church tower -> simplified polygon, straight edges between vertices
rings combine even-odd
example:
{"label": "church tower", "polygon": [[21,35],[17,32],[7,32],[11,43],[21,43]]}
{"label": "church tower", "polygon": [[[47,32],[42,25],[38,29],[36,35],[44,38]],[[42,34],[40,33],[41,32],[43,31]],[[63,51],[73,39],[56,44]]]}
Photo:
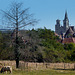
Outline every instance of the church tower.
{"label": "church tower", "polygon": [[67,14],[67,10],[65,13],[65,17],[63,21],[64,32],[66,32],[69,28],[69,20]]}
{"label": "church tower", "polygon": [[55,32],[60,35],[60,20],[58,19],[57,18],[55,28]]}

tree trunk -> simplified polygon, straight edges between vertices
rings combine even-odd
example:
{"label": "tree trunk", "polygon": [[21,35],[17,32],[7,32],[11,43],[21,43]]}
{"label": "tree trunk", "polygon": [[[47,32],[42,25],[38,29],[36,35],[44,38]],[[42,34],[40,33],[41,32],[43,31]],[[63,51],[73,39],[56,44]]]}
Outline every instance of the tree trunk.
{"label": "tree trunk", "polygon": [[[16,30],[16,40],[15,41],[16,41],[16,47],[15,47],[16,68],[19,68],[19,40],[18,40],[18,34]],[[17,30],[17,29],[16,29]]]}
{"label": "tree trunk", "polygon": [[16,68],[19,68],[19,46],[18,33],[18,8],[16,8],[16,45],[15,50],[16,62]]}

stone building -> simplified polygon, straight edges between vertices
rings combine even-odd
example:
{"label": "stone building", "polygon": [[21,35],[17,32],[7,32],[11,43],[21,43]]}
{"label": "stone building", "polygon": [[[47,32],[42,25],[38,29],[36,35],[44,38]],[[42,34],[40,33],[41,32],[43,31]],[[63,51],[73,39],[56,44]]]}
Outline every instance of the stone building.
{"label": "stone building", "polygon": [[[60,21],[58,18],[56,21],[55,30],[55,34],[57,34],[56,37],[58,35],[60,39],[60,42],[64,44],[67,43],[75,43],[75,31],[74,26],[70,26],[69,24],[69,20],[67,14],[67,12],[65,12],[65,17],[63,21],[63,26],[61,26]],[[61,39],[60,37],[61,35]]]}
{"label": "stone building", "polygon": [[68,14],[67,16],[67,12],[66,10],[65,15],[63,22],[63,26],[62,27],[59,19],[56,20],[55,31],[58,35],[65,34],[68,29],[71,28],[74,32],[74,26],[70,26],[69,23]]}

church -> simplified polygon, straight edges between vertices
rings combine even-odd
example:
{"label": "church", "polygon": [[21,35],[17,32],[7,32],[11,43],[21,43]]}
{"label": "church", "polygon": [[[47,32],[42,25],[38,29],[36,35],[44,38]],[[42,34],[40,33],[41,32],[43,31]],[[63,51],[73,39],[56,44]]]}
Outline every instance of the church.
{"label": "church", "polygon": [[63,22],[63,26],[61,26],[60,21],[59,19],[56,20],[55,31],[57,34],[62,35],[60,34],[65,34],[68,29],[71,28],[74,32],[74,26],[70,26],[69,24],[69,20],[67,15],[67,11],[66,10],[65,15]]}
{"label": "church", "polygon": [[74,26],[70,26],[69,23],[68,14],[67,16],[67,12],[66,10],[65,15],[63,22],[63,26],[61,26],[60,21],[59,19],[56,20],[55,31],[56,34],[61,37],[61,43],[75,43],[75,30]]}

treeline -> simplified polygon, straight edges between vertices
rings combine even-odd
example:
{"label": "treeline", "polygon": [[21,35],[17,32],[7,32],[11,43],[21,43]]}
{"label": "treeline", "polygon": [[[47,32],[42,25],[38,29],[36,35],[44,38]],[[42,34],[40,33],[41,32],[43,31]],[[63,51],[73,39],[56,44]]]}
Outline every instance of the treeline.
{"label": "treeline", "polygon": [[[33,30],[35,29],[24,31],[26,30],[23,30],[19,31],[19,52],[20,60],[31,62],[74,62],[75,60],[75,44],[73,43],[68,44],[64,44],[64,45],[58,42],[57,40],[61,39],[60,38],[56,36],[55,36],[54,32],[49,29],[43,28],[45,29],[40,29],[40,28],[36,30]],[[14,54],[14,50],[15,46],[14,45],[15,39],[12,39],[12,38],[11,34],[13,33],[8,32],[10,33],[0,33],[0,60],[14,60],[15,58]]]}

